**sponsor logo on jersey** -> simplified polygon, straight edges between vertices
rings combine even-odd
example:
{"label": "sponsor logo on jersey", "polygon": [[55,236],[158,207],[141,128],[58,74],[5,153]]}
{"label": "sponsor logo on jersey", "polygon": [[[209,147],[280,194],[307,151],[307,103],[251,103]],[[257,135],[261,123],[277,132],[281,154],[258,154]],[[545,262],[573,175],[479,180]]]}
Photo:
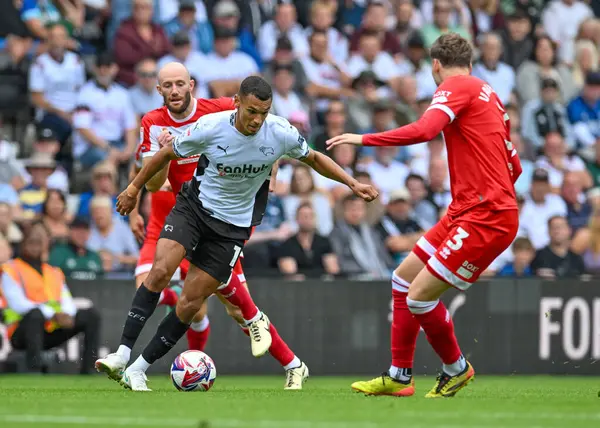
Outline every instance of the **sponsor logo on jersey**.
{"label": "sponsor logo on jersey", "polygon": [[442,103],[447,102],[449,97],[452,93],[451,91],[438,90],[434,95],[432,99],[431,104]]}
{"label": "sponsor logo on jersey", "polygon": [[257,175],[263,172],[268,169],[273,165],[269,164],[264,164],[260,165],[246,164],[234,166],[230,166],[219,163],[216,166],[220,176],[231,176],[248,177],[252,177]]}
{"label": "sponsor logo on jersey", "polygon": [[275,154],[274,149],[273,147],[265,146],[260,146],[259,149],[263,155],[268,156],[272,156]]}

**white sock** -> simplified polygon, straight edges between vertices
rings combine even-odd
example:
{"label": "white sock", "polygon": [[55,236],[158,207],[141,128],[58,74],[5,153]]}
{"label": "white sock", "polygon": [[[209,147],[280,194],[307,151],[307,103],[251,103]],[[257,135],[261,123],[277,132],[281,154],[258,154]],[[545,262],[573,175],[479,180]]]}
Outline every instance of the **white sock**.
{"label": "white sock", "polygon": [[301,360],[296,356],[294,356],[293,360],[288,364],[283,367],[286,371],[291,369],[300,367],[301,365]]}
{"label": "white sock", "polygon": [[141,371],[145,372],[149,368],[151,364],[149,363],[140,355],[128,369],[128,370],[137,371]]}
{"label": "white sock", "polygon": [[190,327],[193,331],[198,332],[202,332],[206,330],[209,326],[210,325],[209,318],[210,317],[206,316],[200,321],[198,322],[191,322]]}
{"label": "white sock", "polygon": [[466,362],[465,358],[461,355],[457,361],[449,365],[443,364],[443,371],[447,374],[451,376],[455,376],[465,370],[466,366]]}
{"label": "white sock", "polygon": [[131,348],[130,348],[125,345],[120,345],[116,353],[122,357],[128,362],[130,360],[131,352]]}
{"label": "white sock", "polygon": [[407,382],[411,380],[412,376],[412,370],[409,368],[401,368],[391,365],[389,370],[388,371],[389,376],[394,379],[403,382]]}
{"label": "white sock", "polygon": [[256,321],[260,319],[262,316],[263,315],[261,311],[259,309],[257,313],[252,319],[248,320],[244,319],[246,325],[250,325],[251,323]]}

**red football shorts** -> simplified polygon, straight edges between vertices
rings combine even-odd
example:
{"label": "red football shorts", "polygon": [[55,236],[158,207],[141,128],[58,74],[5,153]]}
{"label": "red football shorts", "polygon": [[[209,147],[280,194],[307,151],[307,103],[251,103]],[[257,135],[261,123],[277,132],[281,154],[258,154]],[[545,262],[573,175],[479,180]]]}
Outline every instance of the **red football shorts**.
{"label": "red football shorts", "polygon": [[464,291],[469,288],[497,257],[511,245],[517,233],[519,223],[517,210],[490,211],[476,210],[464,214],[459,217],[451,218],[446,215],[417,242],[412,251],[426,264],[428,269],[434,276],[460,290]]}

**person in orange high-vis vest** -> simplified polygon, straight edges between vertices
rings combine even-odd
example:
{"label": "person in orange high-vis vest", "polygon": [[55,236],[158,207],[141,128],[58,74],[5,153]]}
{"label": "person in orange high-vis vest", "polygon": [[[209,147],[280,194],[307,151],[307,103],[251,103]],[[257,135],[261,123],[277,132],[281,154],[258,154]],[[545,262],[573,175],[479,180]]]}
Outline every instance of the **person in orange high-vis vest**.
{"label": "person in orange high-vis vest", "polygon": [[5,302],[4,319],[13,348],[25,351],[29,370],[38,373],[42,368],[41,352],[60,345],[81,332],[84,336],[81,374],[91,373],[94,367],[93,363],[97,356],[99,338],[100,320],[98,312],[93,308],[77,310],[66,283],[62,271],[43,262],[41,257],[48,252],[49,235],[42,223],[35,223],[24,237],[20,249],[20,257],[10,260],[1,267],[2,275],[0,279],[1,294]]}

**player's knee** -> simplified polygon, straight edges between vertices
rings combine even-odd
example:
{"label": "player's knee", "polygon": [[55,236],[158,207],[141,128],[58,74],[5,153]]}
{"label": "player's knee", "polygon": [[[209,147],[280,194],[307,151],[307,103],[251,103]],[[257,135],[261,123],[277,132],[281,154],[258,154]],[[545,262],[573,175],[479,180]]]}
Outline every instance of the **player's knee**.
{"label": "player's knee", "polygon": [[157,292],[161,292],[168,285],[171,278],[171,273],[164,261],[157,261],[150,272],[144,284],[150,291]]}
{"label": "player's knee", "polygon": [[184,294],[178,300],[176,309],[177,313],[181,320],[187,322],[191,322],[198,313],[202,308],[204,302],[204,298],[190,298]]}

